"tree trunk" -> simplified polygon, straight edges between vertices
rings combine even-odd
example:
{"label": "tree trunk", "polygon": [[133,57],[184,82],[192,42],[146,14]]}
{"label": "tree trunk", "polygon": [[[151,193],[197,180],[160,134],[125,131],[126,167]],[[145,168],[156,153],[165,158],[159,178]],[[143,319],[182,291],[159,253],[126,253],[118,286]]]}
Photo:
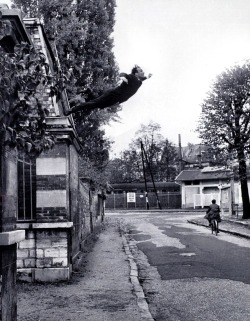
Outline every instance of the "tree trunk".
{"label": "tree trunk", "polygon": [[247,173],[245,157],[243,149],[238,151],[239,170],[239,174],[241,186],[242,199],[243,207],[243,214],[242,218],[245,219],[246,219],[250,218],[250,207],[249,196],[247,180]]}

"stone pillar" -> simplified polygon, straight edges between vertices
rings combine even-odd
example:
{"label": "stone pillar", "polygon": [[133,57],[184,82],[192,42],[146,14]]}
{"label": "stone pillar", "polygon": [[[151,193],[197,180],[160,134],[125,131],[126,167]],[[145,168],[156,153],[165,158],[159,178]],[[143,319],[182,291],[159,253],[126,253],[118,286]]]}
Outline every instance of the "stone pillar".
{"label": "stone pillar", "polygon": [[17,171],[16,154],[15,150],[5,147],[1,143],[0,150],[0,177],[1,175],[0,184],[0,262],[0,269],[2,277],[1,304],[2,321],[15,321],[17,317],[17,308],[16,304],[17,300],[16,295],[16,243],[23,239],[24,239],[24,231],[16,231],[16,221],[17,199]]}
{"label": "stone pillar", "polygon": [[5,321],[9,321],[16,320],[17,316],[17,306],[16,285],[16,243],[8,246],[0,246],[2,263],[1,265],[2,271],[2,285],[1,296],[2,316],[1,320]]}

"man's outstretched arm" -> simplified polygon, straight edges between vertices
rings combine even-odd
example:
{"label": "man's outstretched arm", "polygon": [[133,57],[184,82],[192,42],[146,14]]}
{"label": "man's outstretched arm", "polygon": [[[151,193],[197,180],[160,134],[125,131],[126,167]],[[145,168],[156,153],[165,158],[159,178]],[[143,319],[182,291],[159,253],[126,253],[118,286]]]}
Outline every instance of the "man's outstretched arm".
{"label": "man's outstretched arm", "polygon": [[122,72],[122,73],[119,74],[119,77],[125,77],[126,79],[127,75],[127,74]]}

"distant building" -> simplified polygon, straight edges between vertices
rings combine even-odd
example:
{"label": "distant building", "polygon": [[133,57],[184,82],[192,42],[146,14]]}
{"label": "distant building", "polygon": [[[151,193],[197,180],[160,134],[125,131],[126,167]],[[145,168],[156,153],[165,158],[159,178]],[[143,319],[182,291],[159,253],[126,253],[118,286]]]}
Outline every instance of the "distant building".
{"label": "distant building", "polygon": [[[222,208],[229,209],[232,203],[236,203],[238,204],[242,203],[240,195],[239,184],[238,182],[233,182],[233,175],[232,171],[224,167],[206,167],[202,169],[191,169],[183,170],[176,178],[176,183],[180,184],[182,197],[182,208],[202,208],[208,206],[211,202],[212,199],[216,199],[217,203],[219,203]],[[235,197],[232,200],[232,194]]]}
{"label": "distant building", "polygon": [[209,154],[210,147],[204,144],[188,144],[190,145],[181,148],[181,155],[182,169],[189,168],[198,168],[208,166],[210,166],[213,160],[210,153]]}

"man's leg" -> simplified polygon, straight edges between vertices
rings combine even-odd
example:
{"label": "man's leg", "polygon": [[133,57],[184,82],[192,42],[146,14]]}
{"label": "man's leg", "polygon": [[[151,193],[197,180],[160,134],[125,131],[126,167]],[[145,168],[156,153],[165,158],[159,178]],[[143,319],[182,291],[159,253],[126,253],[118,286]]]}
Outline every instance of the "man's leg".
{"label": "man's leg", "polygon": [[90,102],[86,102],[79,104],[77,104],[69,110],[65,112],[65,115],[68,116],[68,115],[82,111],[91,110],[95,108],[97,108],[94,101]]}
{"label": "man's leg", "polygon": [[118,103],[117,97],[114,94],[113,96],[113,92],[110,90],[111,91],[107,91],[103,94],[97,98],[91,101],[76,105],[66,112],[65,113],[66,116],[70,115],[70,114],[82,111],[91,110],[98,108],[104,109],[103,108],[109,107],[117,103]]}

